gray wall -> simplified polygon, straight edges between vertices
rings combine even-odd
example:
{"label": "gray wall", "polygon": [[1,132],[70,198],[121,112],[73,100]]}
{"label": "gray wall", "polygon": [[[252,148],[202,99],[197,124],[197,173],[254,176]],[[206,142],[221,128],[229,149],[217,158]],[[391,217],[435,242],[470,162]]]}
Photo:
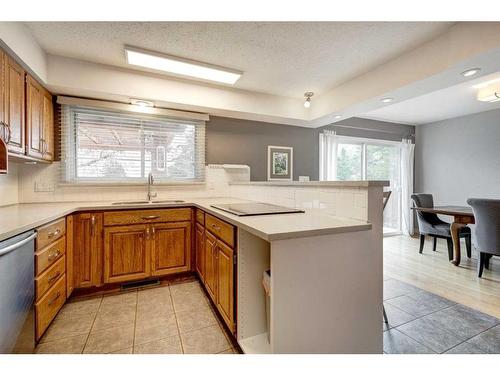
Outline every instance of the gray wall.
{"label": "gray wall", "polygon": [[220,117],[212,116],[207,124],[207,164],[220,164],[225,163],[250,165],[251,171],[251,181],[262,181],[267,180],[267,145],[293,146],[294,157],[293,174],[296,181],[300,175],[310,176],[311,180],[319,180],[319,133],[326,128],[334,130],[340,135],[400,141],[402,137],[414,133],[414,127],[411,126],[357,118],[353,118],[338,122],[336,126],[328,126],[316,129]]}
{"label": "gray wall", "polygon": [[500,198],[500,109],[419,126],[416,127],[415,174],[417,192],[426,192],[434,194],[435,203],[439,205],[449,204],[460,205],[465,205],[468,197]]}

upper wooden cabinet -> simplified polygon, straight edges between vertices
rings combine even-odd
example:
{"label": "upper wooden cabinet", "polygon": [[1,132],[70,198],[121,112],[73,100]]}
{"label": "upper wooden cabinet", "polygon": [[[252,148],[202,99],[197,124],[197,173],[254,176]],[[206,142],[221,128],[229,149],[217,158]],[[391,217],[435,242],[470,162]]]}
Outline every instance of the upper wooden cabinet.
{"label": "upper wooden cabinet", "polygon": [[191,222],[176,222],[174,223],[168,223],[151,225],[152,231],[151,235],[152,243],[152,276],[160,276],[189,271],[191,267],[190,256],[191,258]]}
{"label": "upper wooden cabinet", "polygon": [[73,226],[72,230],[73,242],[72,252],[73,262],[73,284],[75,288],[83,288],[102,285],[103,281],[102,277],[103,269],[102,241],[103,239],[103,217],[102,213],[82,213],[73,215]]}
{"label": "upper wooden cabinet", "polygon": [[30,75],[26,75],[26,128],[27,132],[26,139],[26,154],[32,157],[52,161],[54,158],[54,117],[52,95],[46,90],[35,80]]}
{"label": "upper wooden cabinet", "polygon": [[0,136],[7,143],[9,154],[24,155],[37,159],[48,161],[54,161],[54,115],[53,96],[32,77],[11,57],[0,49],[0,123]]}
{"label": "upper wooden cabinet", "polygon": [[0,65],[2,69],[1,76],[0,98],[3,100],[0,106],[0,121],[4,122],[5,126],[0,134],[4,137],[5,142],[7,143],[9,152],[19,154],[25,154],[25,88],[24,84],[25,80],[25,73],[24,69],[5,53],[0,50]]}
{"label": "upper wooden cabinet", "polygon": [[54,123],[54,109],[53,96],[48,91],[44,90],[42,109],[42,148],[43,154],[42,159],[49,161],[53,161],[55,156],[55,152]]}

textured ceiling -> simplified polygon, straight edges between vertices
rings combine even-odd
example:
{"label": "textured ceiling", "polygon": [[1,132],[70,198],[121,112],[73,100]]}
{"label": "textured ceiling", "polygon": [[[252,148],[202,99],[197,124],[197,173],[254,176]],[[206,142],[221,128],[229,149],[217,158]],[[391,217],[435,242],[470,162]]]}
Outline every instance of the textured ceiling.
{"label": "textured ceiling", "polygon": [[117,66],[126,66],[123,48],[125,44],[244,71],[244,76],[233,86],[243,89],[293,97],[302,97],[305,91],[312,91],[319,94],[368,71],[385,62],[435,37],[449,28],[453,23],[413,22],[303,22],[299,23],[219,22],[73,22],[28,22],[28,26],[46,53]]}

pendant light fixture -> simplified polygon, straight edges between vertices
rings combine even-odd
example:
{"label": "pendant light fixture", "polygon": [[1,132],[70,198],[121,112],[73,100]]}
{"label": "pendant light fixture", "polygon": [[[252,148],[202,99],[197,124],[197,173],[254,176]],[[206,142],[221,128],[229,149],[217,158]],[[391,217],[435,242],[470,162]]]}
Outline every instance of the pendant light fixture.
{"label": "pendant light fixture", "polygon": [[309,108],[311,105],[311,97],[315,94],[312,92],[307,92],[303,94],[306,99],[304,103],[304,107],[307,108]]}

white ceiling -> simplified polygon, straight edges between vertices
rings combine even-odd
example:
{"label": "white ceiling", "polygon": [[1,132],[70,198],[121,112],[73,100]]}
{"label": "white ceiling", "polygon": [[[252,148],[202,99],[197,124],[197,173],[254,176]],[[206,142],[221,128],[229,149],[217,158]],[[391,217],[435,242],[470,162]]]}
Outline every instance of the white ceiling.
{"label": "white ceiling", "polygon": [[500,102],[489,103],[476,100],[476,90],[473,86],[495,79],[500,78],[500,72],[499,72],[468,81],[407,100],[389,105],[367,113],[363,118],[416,125],[430,123],[447,119],[500,108]]}
{"label": "white ceiling", "polygon": [[49,54],[116,66],[126,67],[123,48],[125,44],[244,71],[244,76],[233,86],[242,89],[291,97],[302,97],[305,91],[312,91],[319,94],[364,73],[429,40],[446,31],[453,24],[441,22],[304,22],[300,23],[216,22],[28,22],[27,25],[42,48]]}

